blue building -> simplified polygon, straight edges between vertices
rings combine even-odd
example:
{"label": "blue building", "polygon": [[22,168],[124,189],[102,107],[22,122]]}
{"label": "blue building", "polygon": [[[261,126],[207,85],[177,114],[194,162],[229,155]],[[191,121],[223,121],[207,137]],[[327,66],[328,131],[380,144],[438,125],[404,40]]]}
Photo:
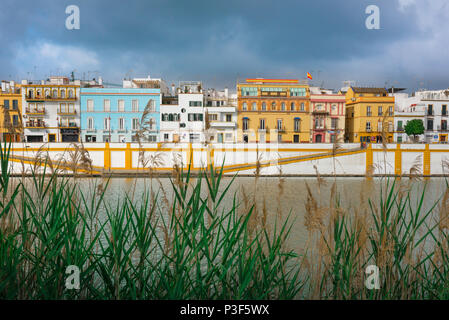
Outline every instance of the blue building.
{"label": "blue building", "polygon": [[[133,142],[137,141],[136,134],[141,126],[145,127],[144,131],[143,142],[157,142],[160,128],[160,105],[161,93],[159,88],[81,88],[80,97],[81,121],[81,138],[83,142]],[[142,119],[145,110],[145,119]]]}

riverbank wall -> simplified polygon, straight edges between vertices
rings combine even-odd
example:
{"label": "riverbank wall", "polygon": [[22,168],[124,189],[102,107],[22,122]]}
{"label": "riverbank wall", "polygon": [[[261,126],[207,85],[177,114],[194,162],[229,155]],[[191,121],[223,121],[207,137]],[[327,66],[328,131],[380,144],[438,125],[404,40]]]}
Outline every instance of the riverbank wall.
{"label": "riverbank wall", "polygon": [[[337,146],[330,144],[285,144],[279,143],[257,144],[200,144],[190,143],[168,144],[157,143],[140,145],[136,143],[94,143],[76,144],[54,143],[49,144],[25,143],[13,143],[10,164],[11,174],[15,175],[30,174],[32,169],[39,173],[43,172],[45,165],[47,174],[57,166],[62,174],[72,174],[74,170],[78,172],[88,172],[93,175],[132,176],[145,175],[149,173],[169,175],[175,166],[191,169],[194,173],[211,165],[224,168],[224,174],[248,176],[256,174],[263,176],[317,176],[375,176],[379,175],[402,176],[410,175],[439,176],[449,173],[449,145],[437,144],[370,144],[365,148],[361,148],[359,144],[342,144]],[[81,164],[87,161],[91,164],[89,170]]]}

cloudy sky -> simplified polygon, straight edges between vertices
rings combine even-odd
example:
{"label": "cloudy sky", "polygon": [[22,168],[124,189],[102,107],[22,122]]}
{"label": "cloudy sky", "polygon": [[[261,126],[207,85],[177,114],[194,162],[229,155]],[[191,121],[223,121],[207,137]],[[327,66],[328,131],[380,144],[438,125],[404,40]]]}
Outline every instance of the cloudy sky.
{"label": "cloudy sky", "polygon": [[[181,80],[201,80],[208,87],[235,89],[236,80],[251,77],[305,78],[306,71],[314,75],[313,84],[335,89],[341,87],[343,80],[355,80],[357,85],[406,87],[412,90],[419,88],[439,89],[449,87],[449,0],[443,0],[236,0],[54,0],[1,0],[0,23],[0,79],[39,79],[53,75],[68,75],[73,70],[77,78],[97,77],[101,75],[107,83],[120,83],[124,77],[143,77],[149,74],[176,83]],[[380,30],[369,30],[365,27],[366,7],[375,3],[380,9]],[[80,30],[68,30],[65,26],[67,15],[65,11],[68,5],[77,5],[80,10]]]}

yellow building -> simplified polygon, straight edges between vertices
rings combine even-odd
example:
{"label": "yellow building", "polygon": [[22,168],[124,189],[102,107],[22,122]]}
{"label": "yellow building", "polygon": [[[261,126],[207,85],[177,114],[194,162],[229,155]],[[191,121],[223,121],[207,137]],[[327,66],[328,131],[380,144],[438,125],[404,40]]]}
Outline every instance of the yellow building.
{"label": "yellow building", "polygon": [[299,80],[283,79],[246,79],[246,82],[237,84],[238,113],[237,138],[239,142],[256,142],[267,143],[276,141],[281,142],[310,142],[310,127],[311,123],[310,112],[310,92],[308,84],[305,82],[300,83]]}
{"label": "yellow building", "polygon": [[20,142],[22,139],[23,126],[22,125],[22,98],[20,85],[17,85],[13,82],[2,81],[2,84],[0,94],[0,141],[15,142]]}
{"label": "yellow building", "polygon": [[349,142],[369,142],[378,143],[382,142],[382,130],[389,142],[393,142],[394,104],[394,97],[388,95],[388,91],[384,88],[372,88],[350,87],[346,93],[345,141]]}

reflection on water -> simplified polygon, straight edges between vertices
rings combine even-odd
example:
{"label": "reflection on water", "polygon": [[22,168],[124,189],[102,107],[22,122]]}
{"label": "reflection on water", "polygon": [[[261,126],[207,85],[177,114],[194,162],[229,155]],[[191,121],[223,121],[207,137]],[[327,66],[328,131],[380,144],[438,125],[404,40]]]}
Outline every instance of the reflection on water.
{"label": "reflection on water", "polygon": [[[298,251],[304,248],[308,238],[308,234],[304,224],[304,219],[308,194],[307,185],[314,199],[320,207],[328,207],[330,201],[339,201],[341,207],[350,212],[356,211],[360,214],[369,214],[368,198],[374,203],[378,205],[380,193],[385,191],[387,180],[377,178],[370,180],[363,178],[327,178],[323,179],[291,177],[280,178],[274,177],[261,177],[257,179],[248,177],[240,177],[235,180],[223,202],[223,208],[232,206],[233,196],[236,195],[242,209],[245,207],[245,202],[255,202],[259,212],[263,210],[267,213],[267,220],[272,226],[277,216],[285,219],[289,214],[295,220],[288,243],[289,247]],[[105,197],[108,204],[113,205],[127,194],[137,203],[142,199],[142,193],[151,189],[160,197],[166,197],[170,202],[173,198],[172,186],[169,178],[151,179],[135,178],[111,178],[109,182]],[[410,197],[413,203],[417,204],[425,187],[426,191],[423,206],[424,210],[429,210],[440,199],[446,188],[445,178],[434,178],[420,181],[404,178],[400,180],[388,179],[389,184],[396,183],[397,187],[405,192],[410,191]],[[87,190],[93,191],[97,184],[106,185],[107,180],[99,178],[91,179],[79,179],[82,190],[86,191],[85,194],[93,194]],[[232,178],[223,178],[221,185],[223,190]],[[331,195],[334,183],[336,191],[333,198]],[[205,197],[207,194],[207,187],[205,183],[203,189]]]}

